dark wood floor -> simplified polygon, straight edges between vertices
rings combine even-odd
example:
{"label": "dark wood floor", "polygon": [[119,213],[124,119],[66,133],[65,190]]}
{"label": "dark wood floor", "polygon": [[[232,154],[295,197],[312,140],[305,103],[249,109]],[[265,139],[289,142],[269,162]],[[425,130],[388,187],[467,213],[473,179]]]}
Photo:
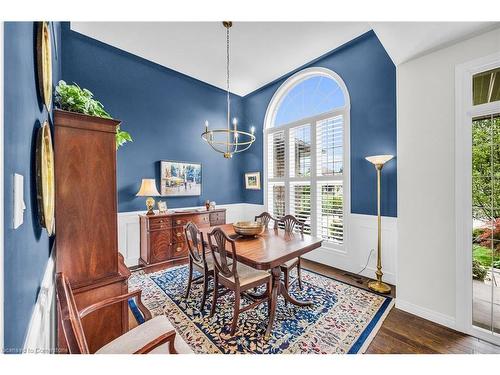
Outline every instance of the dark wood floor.
{"label": "dark wood floor", "polygon": [[[500,347],[442,326],[398,309],[394,307],[383,323],[379,331],[365,353],[379,354],[386,353],[396,354],[433,353],[467,354],[471,353],[500,353]],[[309,261],[303,260],[303,267],[362,288],[367,289],[367,278],[353,275],[341,270]],[[390,295],[395,296],[396,291],[394,287]]]}

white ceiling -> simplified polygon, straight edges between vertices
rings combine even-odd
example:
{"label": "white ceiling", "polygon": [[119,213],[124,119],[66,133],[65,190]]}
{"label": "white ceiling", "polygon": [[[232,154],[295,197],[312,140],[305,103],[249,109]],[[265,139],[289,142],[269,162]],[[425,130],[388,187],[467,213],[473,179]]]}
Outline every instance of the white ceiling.
{"label": "white ceiling", "polygon": [[[473,22],[409,23],[323,22],[236,22],[231,29],[231,92],[243,96],[253,91],[364,33],[373,29],[396,65],[438,48],[488,29],[500,26],[500,23]],[[226,50],[226,35],[222,24],[217,22],[71,22],[71,29],[78,32],[215,86],[224,89],[226,84],[226,70],[225,66]]]}

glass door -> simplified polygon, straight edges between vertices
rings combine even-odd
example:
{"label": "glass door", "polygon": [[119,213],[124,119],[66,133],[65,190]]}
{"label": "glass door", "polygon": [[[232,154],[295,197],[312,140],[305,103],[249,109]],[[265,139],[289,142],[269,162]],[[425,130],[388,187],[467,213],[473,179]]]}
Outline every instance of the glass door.
{"label": "glass door", "polygon": [[[472,120],[472,221],[473,225],[472,242],[472,322],[473,326],[487,331],[492,334],[500,334],[500,113],[475,116]],[[500,67],[474,75],[472,84],[473,104],[477,108],[486,108],[485,104],[500,101]]]}

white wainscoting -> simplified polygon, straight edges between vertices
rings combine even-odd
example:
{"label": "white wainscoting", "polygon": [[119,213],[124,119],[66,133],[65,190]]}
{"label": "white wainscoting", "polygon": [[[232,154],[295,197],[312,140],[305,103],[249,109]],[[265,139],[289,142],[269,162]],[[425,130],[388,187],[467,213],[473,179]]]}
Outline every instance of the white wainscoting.
{"label": "white wainscoting", "polygon": [[[346,263],[339,264],[331,250],[323,247],[307,254],[306,258],[317,262],[357,273],[364,267],[371,249],[376,250],[372,253],[368,267],[361,275],[373,277],[376,267],[377,223],[376,216],[367,215],[351,214],[348,221],[350,239],[347,250]],[[118,238],[119,250],[124,255],[126,266],[137,266],[140,253],[140,234],[138,214],[146,211],[136,211],[118,213]],[[384,280],[392,284],[396,284],[397,229],[397,218],[382,217],[382,261],[384,276]],[[242,203],[238,204],[219,205],[218,207],[227,209],[225,220],[229,223],[241,220],[251,220],[265,209],[263,205]]]}
{"label": "white wainscoting", "polygon": [[[377,217],[372,215],[350,214],[347,221],[349,226],[346,231],[348,234],[348,239],[346,243],[346,254],[343,261],[337,255],[334,250],[323,247],[303,256],[307,259],[355,273],[360,272],[366,264],[371,250],[373,249],[367,268],[360,275],[375,278],[377,254]],[[382,266],[384,275],[383,280],[396,286],[397,278],[396,268],[397,262],[397,218],[387,217],[382,217]]]}
{"label": "white wainscoting", "polygon": [[55,340],[56,326],[56,311],[55,288],[54,280],[55,264],[55,251],[53,249],[49,258],[34,309],[30,321],[27,334],[23,348],[23,353],[35,353],[33,354],[51,353],[56,344]]}
{"label": "white wainscoting", "polygon": [[[118,245],[120,253],[124,256],[125,264],[129,267],[137,265],[140,255],[140,233],[139,214],[144,214],[146,211],[136,211],[132,212],[124,212],[118,213]],[[245,203],[218,205],[217,208],[226,208],[226,222],[230,223],[240,220],[253,220],[254,217],[263,211],[263,205],[250,204]],[[175,210],[199,208],[203,207],[186,207],[184,208],[178,208]]]}

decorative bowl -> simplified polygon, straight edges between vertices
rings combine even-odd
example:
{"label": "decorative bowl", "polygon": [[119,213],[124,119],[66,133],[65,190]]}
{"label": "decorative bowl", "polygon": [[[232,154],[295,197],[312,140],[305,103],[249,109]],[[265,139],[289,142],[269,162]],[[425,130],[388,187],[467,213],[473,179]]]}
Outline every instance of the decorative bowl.
{"label": "decorative bowl", "polygon": [[265,227],[262,223],[253,221],[241,221],[243,222],[239,222],[233,223],[233,227],[235,232],[240,235],[245,236],[256,236],[262,234],[264,231]]}

